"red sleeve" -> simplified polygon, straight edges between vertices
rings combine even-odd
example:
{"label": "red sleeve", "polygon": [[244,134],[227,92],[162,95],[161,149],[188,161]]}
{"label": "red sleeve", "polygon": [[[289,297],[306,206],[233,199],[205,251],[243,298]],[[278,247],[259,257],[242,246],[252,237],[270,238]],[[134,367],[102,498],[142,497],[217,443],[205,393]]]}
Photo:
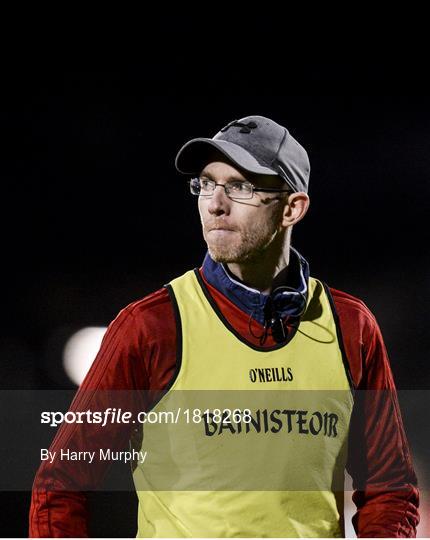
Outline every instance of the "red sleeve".
{"label": "red sleeve", "polygon": [[[70,407],[69,411],[101,410],[112,406],[112,396],[118,396],[125,410],[135,413],[147,407],[152,391],[159,391],[166,387],[174,373],[176,360],[176,324],[167,289],[163,288],[122,310],[107,329],[99,351],[85,379],[78,390]],[[29,520],[29,537],[88,537],[89,516],[85,492],[100,485],[109,465],[108,461],[94,461],[90,466],[76,462],[55,460],[51,465],[48,461],[43,461],[34,479]],[[123,449],[131,434],[131,424],[117,423],[105,428],[101,437],[101,426],[74,423],[61,425],[50,447],[51,452],[67,447],[74,450],[88,450],[101,448],[104,440],[110,442],[106,446],[115,449]],[[136,391],[149,390],[148,394]]]}
{"label": "red sleeve", "polygon": [[353,524],[358,537],[415,537],[417,525],[419,521],[419,495],[416,478],[400,412],[396,390],[387,352],[379,326],[374,316],[363,302],[347,294],[330,288],[338,317],[346,355],[356,389],[355,404],[351,424],[347,469],[353,480],[353,500],[357,507],[357,511],[353,518]]}

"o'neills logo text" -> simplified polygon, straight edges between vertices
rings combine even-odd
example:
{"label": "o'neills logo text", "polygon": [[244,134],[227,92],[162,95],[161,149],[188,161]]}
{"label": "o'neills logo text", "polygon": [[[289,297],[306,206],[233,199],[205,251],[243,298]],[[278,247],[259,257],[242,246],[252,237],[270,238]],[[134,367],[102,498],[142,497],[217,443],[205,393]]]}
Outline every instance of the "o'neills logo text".
{"label": "o'neills logo text", "polygon": [[338,415],[334,413],[317,411],[311,412],[306,410],[278,409],[270,411],[266,409],[258,409],[252,414],[244,414],[240,421],[236,422],[231,419],[230,415],[223,414],[216,417],[213,413],[208,412],[201,416],[204,421],[205,435],[212,436],[216,434],[220,435],[226,432],[232,434],[246,434],[253,432],[263,434],[280,432],[281,430],[288,433],[296,433],[315,436],[337,437],[338,433],[337,429]]}
{"label": "o'neills logo text", "polygon": [[258,368],[249,370],[249,376],[252,383],[258,382],[285,382],[293,380],[293,376],[291,368],[277,367],[270,368]]}

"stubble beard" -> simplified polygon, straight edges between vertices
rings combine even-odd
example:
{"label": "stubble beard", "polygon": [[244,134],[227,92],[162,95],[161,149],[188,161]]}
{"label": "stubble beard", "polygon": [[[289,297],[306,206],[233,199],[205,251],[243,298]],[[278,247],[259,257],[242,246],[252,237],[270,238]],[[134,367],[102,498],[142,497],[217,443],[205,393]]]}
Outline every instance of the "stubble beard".
{"label": "stubble beard", "polygon": [[239,231],[234,233],[235,238],[230,242],[212,242],[205,237],[210,255],[213,260],[220,263],[247,263],[260,260],[266,255],[268,247],[271,245],[276,234],[276,229],[272,228],[271,230],[253,230],[245,232]]}

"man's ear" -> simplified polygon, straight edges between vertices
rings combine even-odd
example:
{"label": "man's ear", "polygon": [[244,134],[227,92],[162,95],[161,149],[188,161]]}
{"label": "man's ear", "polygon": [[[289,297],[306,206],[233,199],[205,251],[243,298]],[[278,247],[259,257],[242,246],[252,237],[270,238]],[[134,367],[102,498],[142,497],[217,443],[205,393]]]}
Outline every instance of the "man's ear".
{"label": "man's ear", "polygon": [[282,223],[284,227],[288,227],[293,225],[300,221],[306,214],[308,210],[310,203],[310,199],[308,195],[304,192],[296,192],[289,195],[288,202],[285,207],[283,215],[283,219]]}

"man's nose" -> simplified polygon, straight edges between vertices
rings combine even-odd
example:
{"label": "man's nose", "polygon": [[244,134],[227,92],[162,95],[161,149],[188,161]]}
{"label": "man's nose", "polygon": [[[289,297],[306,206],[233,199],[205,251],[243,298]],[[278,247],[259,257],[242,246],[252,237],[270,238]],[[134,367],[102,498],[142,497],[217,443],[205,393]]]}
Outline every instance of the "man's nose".
{"label": "man's nose", "polygon": [[228,213],[230,205],[230,199],[228,198],[223,185],[216,185],[208,206],[208,211],[212,214]]}

